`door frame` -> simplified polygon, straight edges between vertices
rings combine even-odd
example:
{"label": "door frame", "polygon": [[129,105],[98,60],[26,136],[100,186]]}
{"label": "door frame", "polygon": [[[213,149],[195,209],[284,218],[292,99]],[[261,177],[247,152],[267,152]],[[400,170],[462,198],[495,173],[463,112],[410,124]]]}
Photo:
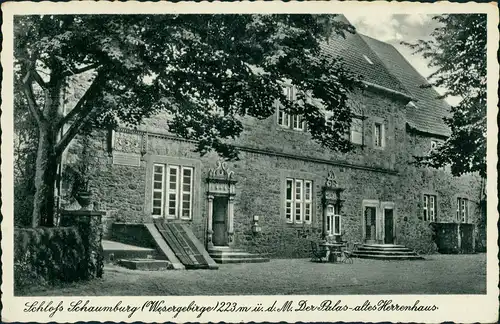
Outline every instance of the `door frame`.
{"label": "door frame", "polygon": [[382,242],[385,242],[385,209],[392,209],[393,213],[393,244],[397,243],[396,222],[396,213],[395,202],[384,201],[380,203],[381,219],[382,226],[381,229],[382,238]]}
{"label": "door frame", "polygon": [[374,207],[375,209],[375,227],[376,225],[375,241],[379,241],[380,237],[380,228],[381,224],[380,219],[380,200],[366,199],[362,201],[361,217],[362,219],[361,225],[362,223],[361,231],[362,237],[362,241],[365,242],[366,240],[366,229],[365,212],[365,208],[368,207]]}
{"label": "door frame", "polygon": [[[222,200],[221,203],[223,206],[225,202],[225,214],[223,218],[224,220],[224,235],[222,239],[225,242],[221,245],[218,245],[214,243],[213,244],[213,245],[218,247],[229,246],[229,239],[228,235],[229,223],[229,206],[228,208],[229,202],[229,196],[218,195],[213,197],[213,203],[212,207],[214,212],[215,210],[215,201],[218,200]],[[215,226],[216,218],[215,213],[213,213],[212,220],[212,227],[213,235],[212,240],[213,242],[216,235],[214,230]]]}

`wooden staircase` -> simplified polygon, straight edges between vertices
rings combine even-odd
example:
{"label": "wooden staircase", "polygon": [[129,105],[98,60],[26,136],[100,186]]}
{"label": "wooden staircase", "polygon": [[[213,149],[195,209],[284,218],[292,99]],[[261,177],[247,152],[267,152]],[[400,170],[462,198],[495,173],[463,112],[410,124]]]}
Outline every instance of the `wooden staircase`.
{"label": "wooden staircase", "polygon": [[209,248],[208,253],[216,263],[226,264],[229,263],[254,263],[269,262],[269,258],[260,254],[250,253],[243,250],[229,247],[219,247],[215,247]]}
{"label": "wooden staircase", "polygon": [[358,258],[372,259],[385,260],[423,260],[424,258],[416,253],[415,251],[402,245],[386,244],[362,244],[353,252],[352,256]]}

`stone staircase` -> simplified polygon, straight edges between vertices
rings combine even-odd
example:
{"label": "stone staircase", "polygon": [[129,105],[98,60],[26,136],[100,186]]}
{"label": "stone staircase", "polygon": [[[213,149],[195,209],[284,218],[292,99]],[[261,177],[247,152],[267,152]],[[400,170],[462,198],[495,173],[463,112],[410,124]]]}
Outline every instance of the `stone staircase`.
{"label": "stone staircase", "polygon": [[209,254],[216,263],[226,264],[229,263],[254,263],[269,262],[269,258],[260,254],[250,253],[240,249],[228,247],[213,247],[208,249]]}
{"label": "stone staircase", "polygon": [[402,245],[386,244],[361,244],[353,253],[353,257],[360,258],[370,259],[387,260],[423,260],[424,258],[416,253],[415,251]]}
{"label": "stone staircase", "polygon": [[173,269],[173,265],[153,248],[146,248],[109,240],[102,240],[104,263],[115,263],[128,269],[141,270],[164,270]]}

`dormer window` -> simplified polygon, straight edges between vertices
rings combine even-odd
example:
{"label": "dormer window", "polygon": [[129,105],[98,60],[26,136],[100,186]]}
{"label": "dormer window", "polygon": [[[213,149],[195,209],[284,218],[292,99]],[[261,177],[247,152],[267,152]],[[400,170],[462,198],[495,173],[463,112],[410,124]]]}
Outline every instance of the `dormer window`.
{"label": "dormer window", "polygon": [[[285,112],[283,108],[279,102],[277,102],[277,121],[278,125],[284,128],[288,128],[299,131],[305,131],[305,121],[303,117],[299,115],[292,115]],[[286,85],[283,90],[285,95],[289,101],[296,101],[296,87],[291,85]]]}
{"label": "dormer window", "polygon": [[433,140],[431,140],[430,150],[431,152],[435,150],[437,147],[437,142]]}

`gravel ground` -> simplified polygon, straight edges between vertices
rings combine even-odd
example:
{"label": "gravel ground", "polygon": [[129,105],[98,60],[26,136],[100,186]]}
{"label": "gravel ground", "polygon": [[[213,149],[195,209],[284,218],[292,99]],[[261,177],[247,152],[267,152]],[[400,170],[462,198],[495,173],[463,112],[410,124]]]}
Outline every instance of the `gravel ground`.
{"label": "gravel ground", "polygon": [[104,278],[86,282],[68,284],[52,287],[33,287],[28,291],[21,292],[15,295],[62,296],[124,296],[205,295],[273,295],[370,294],[486,294],[486,253],[473,255],[436,255],[426,256],[426,260],[416,261],[387,261],[355,259],[354,264],[342,264],[314,263],[306,259],[282,259],[272,260],[268,263],[220,265],[219,270],[151,271],[134,271],[112,265],[106,266]]}

